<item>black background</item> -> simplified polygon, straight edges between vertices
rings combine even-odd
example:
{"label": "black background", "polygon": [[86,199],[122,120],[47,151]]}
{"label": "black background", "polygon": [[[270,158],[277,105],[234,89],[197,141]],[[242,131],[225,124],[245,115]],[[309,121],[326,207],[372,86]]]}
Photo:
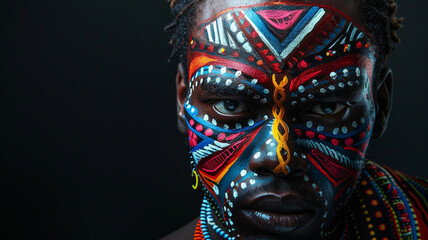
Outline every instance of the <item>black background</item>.
{"label": "black background", "polygon": [[[176,128],[175,93],[174,77],[177,63],[166,63],[169,52],[167,36],[163,32],[163,27],[171,20],[167,3],[161,0],[97,1],[70,0],[66,1],[1,1],[0,20],[1,97],[0,128],[1,153],[0,170],[0,239],[156,239],[197,216],[201,194],[191,189],[192,180],[182,137]],[[388,131],[382,138],[374,142],[369,157],[410,174],[428,177],[428,160],[425,155],[428,126],[428,79],[426,74],[428,63],[426,1],[399,0],[399,14],[405,17],[405,27],[400,32],[402,43],[390,59],[390,65],[395,71],[395,84],[394,105]]]}

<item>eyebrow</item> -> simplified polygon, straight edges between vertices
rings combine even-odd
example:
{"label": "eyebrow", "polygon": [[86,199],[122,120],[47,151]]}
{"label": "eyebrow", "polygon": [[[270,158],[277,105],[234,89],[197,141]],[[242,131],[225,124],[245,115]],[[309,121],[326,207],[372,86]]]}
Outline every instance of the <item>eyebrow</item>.
{"label": "eyebrow", "polygon": [[[320,89],[315,90],[317,91],[313,91],[311,90],[311,86],[308,90],[307,88],[303,94],[298,91],[291,93],[291,97],[293,101],[296,101],[301,99],[304,98],[309,100],[309,95],[313,95],[313,99],[332,98],[332,97],[345,98],[353,98],[355,94],[352,90],[350,92],[347,88],[351,87],[345,82],[345,86],[343,87],[339,87],[338,85],[330,84],[325,84],[321,85]],[[325,93],[320,92],[321,88],[325,89]],[[334,90],[332,90],[328,87],[333,86],[334,86]],[[353,86],[357,85],[354,80],[353,85]]]}
{"label": "eyebrow", "polygon": [[361,67],[366,67],[364,63],[368,63],[371,67],[371,60],[367,57],[363,55],[355,54],[349,54],[351,55],[346,55],[339,58],[333,61],[321,64],[308,69],[302,72],[290,82],[290,90],[294,91],[297,90],[297,87],[319,76],[328,76],[332,73],[337,74],[333,79],[340,79],[341,73],[337,71],[346,69],[349,71],[349,75],[352,75],[354,71],[361,71]]}
{"label": "eyebrow", "polygon": [[246,89],[242,90],[239,90],[236,81],[238,80],[234,79],[231,79],[233,83],[228,86],[224,85],[225,79],[220,80],[224,83],[217,83],[216,84],[215,79],[208,82],[204,82],[200,87],[204,90],[208,92],[208,94],[220,96],[228,96],[233,95],[244,96],[248,96]]}

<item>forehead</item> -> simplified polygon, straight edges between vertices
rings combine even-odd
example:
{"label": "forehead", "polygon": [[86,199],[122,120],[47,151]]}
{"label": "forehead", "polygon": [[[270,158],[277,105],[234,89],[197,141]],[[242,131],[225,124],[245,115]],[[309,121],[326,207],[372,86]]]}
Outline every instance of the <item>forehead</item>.
{"label": "forehead", "polygon": [[251,77],[257,79],[261,82],[268,82],[273,74],[286,74],[294,80],[290,87],[296,86],[311,78],[333,74],[333,79],[339,76],[335,71],[345,69],[347,76],[349,71],[363,66],[370,77],[375,57],[375,52],[365,31],[357,22],[341,11],[329,5],[274,2],[227,8],[197,25],[191,34],[189,53],[189,79],[205,66],[222,66],[241,71]]}
{"label": "forehead", "polygon": [[358,0],[242,0],[238,1],[222,0],[216,0],[214,1],[204,1],[196,13],[196,21],[201,23],[226,10],[234,8],[243,7],[247,7],[257,5],[272,5],[279,4],[296,5],[301,4],[322,6],[326,8],[333,8],[344,13],[346,15],[358,22],[360,21],[360,15],[358,11]]}

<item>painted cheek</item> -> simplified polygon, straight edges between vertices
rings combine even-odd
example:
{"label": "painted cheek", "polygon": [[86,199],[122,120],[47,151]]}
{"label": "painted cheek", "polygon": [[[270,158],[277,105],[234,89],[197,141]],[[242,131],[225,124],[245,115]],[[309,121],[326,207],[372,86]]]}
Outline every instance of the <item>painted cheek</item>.
{"label": "painted cheek", "polygon": [[372,128],[373,117],[372,116],[367,119],[363,117],[356,121],[353,121],[349,129],[338,128],[332,132],[328,132],[323,128],[316,127],[312,124],[308,124],[296,131],[300,133],[300,137],[296,140],[297,144],[304,148],[313,170],[316,171],[318,176],[323,176],[324,180],[330,183],[333,191],[332,200],[336,202],[336,209],[341,207],[346,201],[351,191],[354,186],[362,168],[364,167],[364,158]]}
{"label": "painted cheek", "polygon": [[248,127],[241,129],[224,130],[196,116],[191,116],[191,110],[189,110],[187,115],[188,123],[188,136],[195,167],[201,180],[207,191],[211,193],[212,199],[215,199],[220,205],[222,197],[225,191],[220,183],[230,167],[234,164],[252,141],[257,134],[260,123],[256,123],[252,127]]}
{"label": "painted cheek", "polygon": [[[368,145],[374,119],[373,115],[368,114],[363,116],[351,121],[345,125],[331,129],[318,124],[314,121],[309,121],[303,124],[296,124],[294,131],[297,137],[296,142],[306,153],[312,167],[316,171],[318,176],[322,176],[323,180],[329,182],[333,191],[332,200],[337,202],[337,208],[341,207],[346,200],[355,184],[361,170],[364,166],[365,154]],[[369,109],[370,104],[366,104]]]}

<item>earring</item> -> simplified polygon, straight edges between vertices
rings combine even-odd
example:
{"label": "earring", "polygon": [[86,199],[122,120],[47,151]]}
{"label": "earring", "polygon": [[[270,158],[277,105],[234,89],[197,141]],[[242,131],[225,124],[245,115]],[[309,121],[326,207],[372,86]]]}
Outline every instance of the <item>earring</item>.
{"label": "earring", "polygon": [[195,170],[193,170],[192,175],[192,177],[195,177],[195,183],[196,184],[192,185],[192,187],[195,191],[198,187],[198,183],[199,181],[197,173]]}

